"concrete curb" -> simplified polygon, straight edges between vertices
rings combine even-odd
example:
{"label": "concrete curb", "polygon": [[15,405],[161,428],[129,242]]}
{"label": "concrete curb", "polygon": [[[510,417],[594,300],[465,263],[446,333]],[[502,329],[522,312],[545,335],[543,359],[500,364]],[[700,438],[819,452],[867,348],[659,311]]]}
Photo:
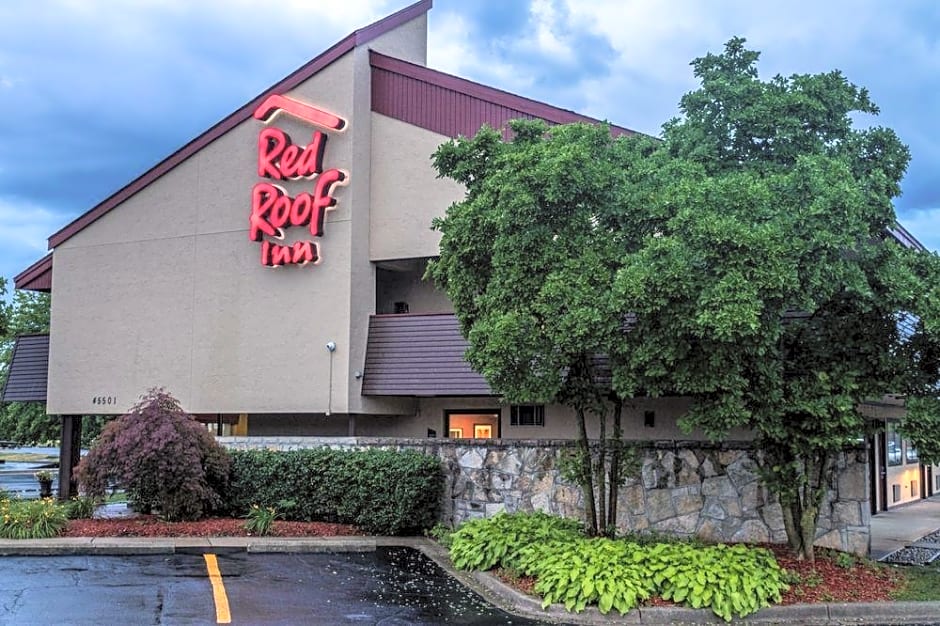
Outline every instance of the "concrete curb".
{"label": "concrete curb", "polygon": [[[437,543],[422,537],[369,537],[284,538],[280,537],[207,537],[151,538],[139,537],[34,539],[30,540],[0,540],[0,556],[113,555],[136,555],[210,552],[215,550],[260,553],[372,552],[378,547],[411,547],[421,552],[461,583],[494,605],[510,613],[547,622],[594,626],[611,625],[728,624],[708,610],[677,607],[650,607],[636,609],[622,616],[615,612],[605,615],[592,606],[579,614],[567,612],[561,604],[542,609],[540,601],[505,584],[491,574],[480,572],[466,572],[455,569],[446,550]],[[940,602],[894,602],[890,603],[840,603],[776,606],[763,609],[731,624],[803,624],[808,625],[841,624],[936,624],[940,618]]]}

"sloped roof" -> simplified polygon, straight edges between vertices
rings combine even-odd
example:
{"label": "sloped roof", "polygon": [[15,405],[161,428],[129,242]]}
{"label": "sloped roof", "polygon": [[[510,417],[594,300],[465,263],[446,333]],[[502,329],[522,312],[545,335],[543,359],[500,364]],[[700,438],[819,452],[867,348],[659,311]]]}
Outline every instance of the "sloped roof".
{"label": "sloped roof", "polygon": [[461,334],[458,321],[453,314],[409,314],[405,315],[373,315],[370,320],[361,395],[372,396],[496,396],[482,376],[473,371],[463,356],[468,344]]}
{"label": "sloped roof", "polygon": [[283,93],[295,88],[356,47],[364,45],[384,34],[422,15],[432,8],[432,0],[421,0],[368,26],[354,32],[268,89],[188,143],[133,181],[48,238],[49,250],[61,244],[146,187],[184,161],[241,123],[249,119],[257,107],[269,96]]}
{"label": "sloped roof", "polygon": [[52,287],[52,277],[53,255],[54,254],[50,253],[23,271],[14,278],[14,285],[16,289],[20,289],[44,292],[50,292]]}
{"label": "sloped roof", "polygon": [[49,358],[49,334],[22,335],[16,339],[7,380],[3,390],[2,401],[7,402],[19,401],[24,402],[34,401],[45,402],[47,397],[48,370]]}
{"label": "sloped roof", "polygon": [[[552,124],[561,124],[577,122],[600,123],[597,119],[471,81],[426,67],[370,51],[370,63],[372,67],[372,110],[376,112],[449,137],[474,135],[484,123],[498,129],[510,120],[519,118],[542,119]],[[610,129],[615,136],[636,134],[634,130],[611,124]]]}

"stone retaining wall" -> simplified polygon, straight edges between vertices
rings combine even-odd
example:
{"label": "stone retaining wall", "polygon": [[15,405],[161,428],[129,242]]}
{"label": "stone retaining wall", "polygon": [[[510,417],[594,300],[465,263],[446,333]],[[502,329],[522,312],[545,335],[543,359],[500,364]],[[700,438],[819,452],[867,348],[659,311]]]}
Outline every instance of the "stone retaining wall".
{"label": "stone retaining wall", "polygon": [[[619,531],[654,531],[683,536],[697,536],[711,541],[786,542],[781,506],[758,481],[753,447],[747,442],[708,443],[667,441],[631,441],[637,451],[640,471],[627,479],[618,499]],[[562,479],[558,469],[559,451],[572,445],[572,441],[522,440],[488,440],[280,437],[222,437],[219,442],[231,449],[269,449],[284,450],[325,446],[344,449],[384,448],[416,450],[440,457],[447,481],[441,519],[450,526],[471,518],[489,516],[499,512],[542,510],[570,517],[583,517],[581,488]],[[847,451],[839,458],[839,472],[828,492],[820,518],[816,544],[862,555],[868,554],[870,522],[867,455],[863,447]]]}

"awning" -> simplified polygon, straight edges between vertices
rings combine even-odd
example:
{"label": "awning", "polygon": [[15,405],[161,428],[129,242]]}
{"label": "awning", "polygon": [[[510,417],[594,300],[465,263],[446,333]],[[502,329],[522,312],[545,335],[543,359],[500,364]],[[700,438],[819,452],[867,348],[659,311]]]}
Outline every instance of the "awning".
{"label": "awning", "polygon": [[47,398],[48,368],[49,362],[49,335],[45,334],[22,335],[17,338],[14,347],[9,372],[2,396],[2,402],[45,402]]}
{"label": "awning", "polygon": [[481,375],[473,371],[463,357],[468,345],[460,332],[459,323],[454,314],[416,314],[412,315],[375,315],[370,318],[369,331],[361,395],[375,396],[496,396]]}

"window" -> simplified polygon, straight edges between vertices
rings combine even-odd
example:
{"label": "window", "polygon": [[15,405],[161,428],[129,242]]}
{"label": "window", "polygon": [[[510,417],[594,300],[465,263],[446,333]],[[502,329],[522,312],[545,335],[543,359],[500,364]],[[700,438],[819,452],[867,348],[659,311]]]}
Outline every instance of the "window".
{"label": "window", "polygon": [[910,441],[905,441],[906,455],[906,462],[910,464],[911,463],[919,463],[919,455],[916,448],[912,445]]}
{"label": "window", "polygon": [[902,443],[900,434],[897,429],[897,422],[889,421],[886,426],[887,466],[898,466],[902,464]]}
{"label": "window", "polygon": [[512,405],[510,408],[510,422],[511,426],[544,426],[544,405]]}

